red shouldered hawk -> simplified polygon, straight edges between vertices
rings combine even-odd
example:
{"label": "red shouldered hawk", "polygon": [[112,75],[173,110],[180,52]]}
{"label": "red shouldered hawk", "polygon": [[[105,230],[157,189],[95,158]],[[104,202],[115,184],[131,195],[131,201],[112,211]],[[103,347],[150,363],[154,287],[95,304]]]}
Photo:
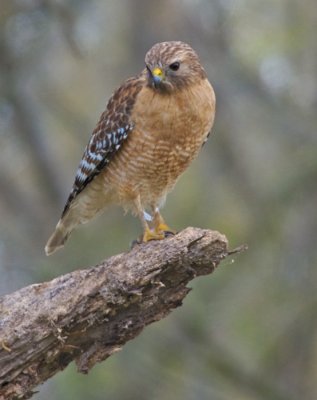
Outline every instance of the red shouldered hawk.
{"label": "red shouldered hawk", "polygon": [[147,53],[145,59],[145,68],[138,76],[128,79],[114,92],[89,141],[78,168],[74,184],[61,217],[45,248],[47,256],[62,247],[72,231],[76,226],[87,222],[110,204],[117,204],[137,215],[141,221],[143,229],[143,242],[155,239],[163,239],[166,232],[170,231],[159,212],[160,206],[164,203],[167,193],[172,190],[178,178],[196,156],[207,138],[213,125],[215,110],[215,94],[196,53],[188,44],[178,41],[156,43]]}

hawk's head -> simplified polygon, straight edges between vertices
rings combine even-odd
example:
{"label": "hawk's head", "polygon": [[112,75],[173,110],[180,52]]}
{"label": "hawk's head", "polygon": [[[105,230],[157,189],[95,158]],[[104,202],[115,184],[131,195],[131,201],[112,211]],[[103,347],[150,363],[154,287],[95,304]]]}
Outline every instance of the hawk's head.
{"label": "hawk's head", "polygon": [[147,53],[145,59],[148,80],[148,84],[156,90],[163,92],[169,92],[180,89],[196,82],[201,79],[206,77],[205,72],[195,51],[186,43],[178,41],[156,43]]}

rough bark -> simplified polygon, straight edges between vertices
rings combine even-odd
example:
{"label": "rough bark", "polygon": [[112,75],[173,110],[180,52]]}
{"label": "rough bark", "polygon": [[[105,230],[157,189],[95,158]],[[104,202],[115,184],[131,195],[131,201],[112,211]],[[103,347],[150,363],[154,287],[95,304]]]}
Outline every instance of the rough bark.
{"label": "rough bark", "polygon": [[102,361],[121,348],[126,342],[139,334],[146,325],[163,318],[179,305],[190,290],[186,285],[193,277],[209,274],[218,266],[219,262],[229,254],[226,237],[217,232],[195,228],[188,228],[173,237],[136,246],[128,252],[114,256],[92,268],[75,271],[43,283],[30,285],[0,299],[0,399],[30,398],[35,387],[66,367],[74,359],[80,372],[86,373],[98,362]]}

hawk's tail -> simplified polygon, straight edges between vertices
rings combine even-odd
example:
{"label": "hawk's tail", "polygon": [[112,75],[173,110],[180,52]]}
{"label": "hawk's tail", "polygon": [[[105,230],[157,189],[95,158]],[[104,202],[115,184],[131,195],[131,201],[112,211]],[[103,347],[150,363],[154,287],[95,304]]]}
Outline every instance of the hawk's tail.
{"label": "hawk's tail", "polygon": [[61,218],[57,225],[55,230],[49,239],[45,247],[45,252],[47,256],[51,255],[53,253],[62,247],[63,247],[66,241],[71,233],[73,229],[73,224],[68,224],[66,223],[68,222]]}

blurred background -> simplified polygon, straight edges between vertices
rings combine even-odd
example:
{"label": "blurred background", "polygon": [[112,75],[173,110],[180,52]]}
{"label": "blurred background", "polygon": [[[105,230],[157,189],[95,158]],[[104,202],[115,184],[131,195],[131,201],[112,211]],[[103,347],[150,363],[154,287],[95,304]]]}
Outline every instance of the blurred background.
{"label": "blurred background", "polygon": [[138,220],[115,208],[73,233],[64,250],[49,258],[44,255],[44,246],[58,219],[73,182],[75,172],[89,137],[113,90],[125,79],[141,71],[146,51],[156,42],[167,40],[182,40],[191,44],[199,54],[217,94],[217,114],[213,134],[195,162],[183,176],[168,199],[162,214],[176,230],[194,226],[218,230],[228,237],[231,248],[246,242],[250,246],[247,252],[224,262],[213,275],[197,279],[183,306],[164,320],[149,327],[136,339],[126,345],[122,351],[96,367],[86,376],[78,375],[73,364],[40,387],[35,399],[143,400],[148,399],[274,400],[311,399],[317,398],[317,118],[317,9],[315,0],[173,0],[151,1],[143,0],[99,1],[68,0],[0,0],[0,293],[5,294],[32,283],[46,280],[81,267],[92,265],[111,255],[127,250],[141,230]]}

